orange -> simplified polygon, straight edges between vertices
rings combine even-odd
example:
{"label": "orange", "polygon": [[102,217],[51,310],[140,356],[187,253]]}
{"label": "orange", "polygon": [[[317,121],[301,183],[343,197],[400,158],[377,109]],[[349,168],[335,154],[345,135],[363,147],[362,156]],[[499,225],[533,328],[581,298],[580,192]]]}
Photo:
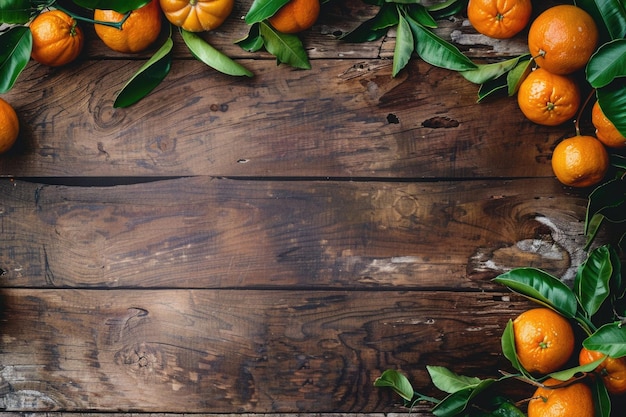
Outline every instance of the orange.
{"label": "orange", "polygon": [[523,114],[531,121],[538,124],[549,126],[559,125],[573,118],[576,114],[579,108],[581,100],[579,87],[575,81],[566,76],[551,73],[544,69],[538,68],[529,74],[520,85],[517,96],[519,106]]}
{"label": "orange", "polygon": [[599,36],[597,27],[592,17],[581,8],[571,5],[559,5],[550,8],[539,15],[530,26],[528,36],[528,46],[531,54],[539,66],[555,74],[569,74],[584,67],[595,50],[598,43]]}
{"label": "orange", "polygon": [[310,28],[316,21],[320,12],[320,4],[319,0],[291,0],[281,8],[272,16],[268,19],[271,25],[277,30],[283,33],[298,33]]}
{"label": "orange", "polygon": [[579,135],[562,140],[555,148],[552,155],[551,165],[554,173],[559,181],[565,185],[576,187],[587,187],[598,184],[602,180],[606,174],[610,165],[608,153],[602,143],[592,136],[586,136]]}
{"label": "orange", "polygon": [[597,100],[592,108],[592,123],[596,129],[596,137],[606,146],[614,148],[621,148],[626,147],[626,138],[619,132],[615,126],[606,116],[601,109],[598,101]]}
{"label": "orange", "polygon": [[7,102],[0,98],[0,154],[7,152],[13,145],[18,137],[19,129],[19,121],[16,113],[12,106]]}
{"label": "orange", "polygon": [[[107,25],[95,24],[94,27],[97,35],[109,48],[115,51],[123,53],[136,53],[146,49],[158,38],[161,28],[161,13],[158,0],[154,0],[140,8],[132,11],[130,15],[123,24],[121,30]],[[94,20],[108,22],[121,22],[125,15],[112,10],[96,9],[94,12]]]}
{"label": "orange", "polygon": [[44,11],[36,17],[30,24],[30,29],[32,36],[32,44],[31,57],[36,61],[42,64],[55,67],[65,65],[71,62],[77,58],[82,50],[84,42],[84,36],[82,31],[75,20],[67,14],[59,10]]}
{"label": "orange", "polygon": [[548,308],[536,308],[525,311],[513,321],[513,330],[516,350],[519,362],[528,372],[546,374],[556,371],[569,360],[574,350],[574,335],[572,327],[568,320],[556,312]]}
{"label": "orange", "polygon": [[[582,382],[578,382],[569,384],[550,378],[544,382],[544,387],[539,387],[535,392],[528,404],[528,417],[594,417],[595,413],[595,408],[594,401],[591,389]],[[554,387],[558,385],[563,385],[563,387]]]}
{"label": "orange", "polygon": [[188,31],[193,32],[209,31],[218,28],[225,21],[232,11],[234,4],[234,0],[160,0],[161,7],[167,19],[174,25]]}
{"label": "orange", "polygon": [[595,370],[602,379],[608,391],[613,394],[621,394],[626,393],[626,357],[615,358],[609,357],[601,353],[601,352],[589,350],[583,347],[579,354],[579,365],[585,365],[605,357],[606,358]]}
{"label": "orange", "polygon": [[470,0],[468,4],[467,13],[469,21],[478,32],[489,37],[500,39],[510,38],[517,34],[527,25],[530,20],[532,9],[532,4],[530,0]]}

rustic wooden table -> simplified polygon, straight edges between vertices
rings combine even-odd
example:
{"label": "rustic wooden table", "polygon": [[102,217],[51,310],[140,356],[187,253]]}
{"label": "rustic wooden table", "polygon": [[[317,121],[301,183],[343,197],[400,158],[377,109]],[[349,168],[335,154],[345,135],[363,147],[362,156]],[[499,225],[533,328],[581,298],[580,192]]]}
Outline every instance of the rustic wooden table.
{"label": "rustic wooden table", "polygon": [[[511,369],[500,350],[500,337],[507,321],[531,305],[490,280],[513,267],[536,265],[568,281],[584,257],[582,227],[586,203],[586,191],[564,188],[553,178],[549,160],[556,142],[572,133],[572,126],[544,128],[525,121],[514,99],[503,97],[476,104],[477,87],[457,74],[414,59],[395,79],[391,76],[394,36],[364,44],[350,44],[337,39],[377,10],[357,0],[334,1],[324,7],[319,22],[302,37],[312,62],[312,70],[294,70],[265,53],[248,53],[232,43],[248,32],[242,17],[252,2],[239,1],[228,23],[206,37],[211,43],[255,72],[253,79],[224,76],[192,58],[177,34],[172,72],[150,96],[128,109],[113,108],[114,96],[150,54],[132,56],[110,53],[86,26],[88,41],[81,61],[58,70],[30,63],[11,92],[2,96],[18,110],[22,130],[17,146],[0,159],[0,337],[0,409],[10,412],[289,413],[401,413],[398,398],[372,384],[386,368],[401,369],[422,392],[434,394],[425,365],[443,365],[468,376],[497,376],[498,369]],[[475,60],[514,56],[525,50],[523,35],[509,41],[487,42],[461,18],[443,22],[440,30]]]}

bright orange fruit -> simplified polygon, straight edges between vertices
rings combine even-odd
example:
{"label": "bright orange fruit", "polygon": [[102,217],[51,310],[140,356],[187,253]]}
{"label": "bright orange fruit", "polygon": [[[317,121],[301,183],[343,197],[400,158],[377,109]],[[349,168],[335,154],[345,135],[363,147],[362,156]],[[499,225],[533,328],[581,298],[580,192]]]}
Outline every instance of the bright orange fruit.
{"label": "bright orange fruit", "polygon": [[188,31],[193,32],[209,31],[217,28],[223,24],[232,11],[234,4],[234,0],[160,0],[161,7],[167,19],[174,25]]}
{"label": "bright orange fruit", "polygon": [[[594,401],[591,389],[582,382],[576,382],[569,385],[555,379],[551,378],[544,382],[545,387],[539,387],[535,392],[528,404],[528,417],[595,417],[595,408]],[[555,388],[559,385],[565,385],[561,388]]]}
{"label": "bright orange fruit", "polygon": [[597,100],[592,108],[592,123],[596,129],[596,137],[606,146],[614,148],[622,148],[626,147],[626,139],[610,120],[605,116]]}
{"label": "bright orange fruit", "polygon": [[82,50],[84,42],[84,35],[76,20],[64,12],[59,10],[51,10],[40,13],[31,23],[29,27],[32,35],[32,45],[31,56],[35,61],[48,66],[56,67],[68,64],[77,58]]}
{"label": "bright orange fruit", "polygon": [[17,114],[11,105],[0,97],[0,154],[7,152],[14,144],[19,134],[19,122]]}
{"label": "bright orange fruit", "polygon": [[579,354],[579,365],[585,365],[605,357],[607,358],[599,364],[595,371],[601,378],[607,389],[610,393],[618,395],[621,394],[626,393],[626,357],[614,358],[606,356],[600,352],[589,350],[583,347]]}
{"label": "bright orange fruit", "polygon": [[316,21],[320,12],[320,4],[319,0],[291,0],[281,8],[272,16],[268,19],[271,25],[277,30],[284,33],[298,33],[310,28]]}
{"label": "bright orange fruit", "polygon": [[500,39],[511,38],[524,29],[530,20],[532,11],[532,4],[530,0],[470,0],[467,9],[468,20],[478,32],[492,38]]}
{"label": "bright orange fruit", "polygon": [[[132,11],[130,15],[123,24],[121,30],[110,26],[99,24],[94,25],[96,33],[101,40],[112,50],[123,53],[135,53],[143,51],[156,41],[160,33],[161,27],[161,11],[159,5],[159,0],[153,0],[144,6],[138,9]],[[112,10],[95,9],[94,14],[94,20],[108,22],[119,22],[123,20],[124,15]]]}
{"label": "bright orange fruit", "polygon": [[555,148],[552,155],[551,163],[553,171],[558,180],[565,185],[575,187],[588,187],[598,184],[605,176],[609,167],[609,156],[603,144],[595,138],[591,136],[586,136],[579,135],[562,140]]}

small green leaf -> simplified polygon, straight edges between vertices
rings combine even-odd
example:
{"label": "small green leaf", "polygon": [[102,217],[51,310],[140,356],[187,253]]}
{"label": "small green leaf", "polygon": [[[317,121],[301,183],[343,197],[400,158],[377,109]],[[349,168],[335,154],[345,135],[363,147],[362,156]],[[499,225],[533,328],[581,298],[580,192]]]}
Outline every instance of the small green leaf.
{"label": "small green leaf", "polygon": [[31,14],[30,0],[3,0],[0,3],[0,23],[13,24],[25,24],[30,20]]}
{"label": "small green leaf", "polygon": [[173,44],[172,38],[170,36],[161,47],[134,75],[124,86],[116,98],[113,106],[117,108],[131,106],[146,96],[155,88],[160,84],[170,71],[172,59],[171,52]]}
{"label": "small green leaf", "polygon": [[374,17],[362,23],[356,28],[341,37],[341,40],[348,42],[357,43],[370,42],[379,39],[386,34],[389,28],[397,25],[399,21],[399,15],[397,9],[394,5],[386,3],[382,6]]}
{"label": "small green leaf", "polygon": [[615,126],[623,136],[626,136],[626,111],[623,110],[626,109],[626,77],[616,78],[611,84],[597,89],[596,91],[596,95],[603,112],[606,116]]}
{"label": "small green leaf", "polygon": [[610,252],[607,246],[601,246],[592,251],[578,269],[574,283],[574,290],[581,306],[587,314],[588,317],[592,317],[600,308],[610,294],[610,281],[613,275],[614,271]]}
{"label": "small green leaf", "polygon": [[617,322],[615,323],[609,323],[604,325],[583,341],[583,346],[590,350],[598,351],[614,358],[626,356],[626,327]]}
{"label": "small green leaf", "polygon": [[255,0],[250,7],[245,17],[245,22],[250,25],[256,23],[262,22],[272,16],[281,8],[289,2],[289,0]]}
{"label": "small green leaf", "polygon": [[446,41],[410,17],[406,17],[416,40],[416,53],[426,62],[435,66],[455,71],[464,71],[476,69],[477,67],[474,63],[452,44]]}
{"label": "small green leaf", "polygon": [[435,21],[440,20],[451,17],[467,10],[468,0],[445,0],[447,1],[437,2],[432,4],[427,7],[427,9],[432,16]]}
{"label": "small green leaf", "polygon": [[501,346],[503,354],[510,362],[514,369],[521,371],[523,371],[523,368],[519,362],[516,351],[513,325],[513,321],[509,319],[501,337]]}
{"label": "small green leaf", "polygon": [[435,19],[431,16],[427,8],[421,4],[412,4],[406,8],[406,13],[413,19],[425,27],[430,28],[437,28],[437,23]]}
{"label": "small green leaf", "polygon": [[521,84],[526,78],[530,73],[532,69],[532,60],[530,59],[530,55],[525,55],[517,65],[508,73],[506,78],[508,95],[510,97],[514,96],[518,91]]}
{"label": "small green leaf", "polygon": [[588,63],[586,69],[586,74],[587,80],[595,89],[609,85],[616,77],[622,77],[626,76],[626,39],[618,39],[603,45],[593,54]]}
{"label": "small green leaf", "polygon": [[510,402],[504,402],[495,410],[487,417],[527,417],[517,406]]}
{"label": "small green leaf", "polygon": [[493,379],[486,379],[477,385],[472,387],[465,388],[448,395],[430,411],[437,417],[450,417],[458,415],[466,409],[475,397],[486,390],[496,381]]}
{"label": "small green leaf", "polygon": [[32,46],[32,35],[29,28],[25,26],[14,26],[7,31],[0,34],[0,93],[4,93],[10,90],[21,73],[29,62]]}
{"label": "small green leaf", "polygon": [[478,93],[478,97],[477,102],[481,102],[489,97],[493,96],[507,88],[507,76],[501,76],[493,80],[488,81],[482,84],[479,88]]}
{"label": "small green leaf", "polygon": [[549,376],[556,379],[560,381],[567,381],[569,380],[578,374],[582,373],[591,372],[606,359],[602,357],[594,362],[589,363],[585,365],[578,366],[549,374]]}
{"label": "small green leaf", "polygon": [[[463,77],[469,81],[476,84],[481,84],[493,80],[510,71],[516,67],[522,57],[517,57],[504,61],[487,64],[477,64],[477,69],[459,72]],[[527,53],[526,57],[529,57]]]}
{"label": "small green leaf", "polygon": [[434,385],[440,390],[449,394],[459,391],[466,388],[472,388],[478,386],[482,381],[478,378],[459,375],[442,366],[435,366],[427,365],[426,368]]}
{"label": "small green leaf", "polygon": [[255,23],[256,24],[251,25],[247,36],[241,40],[234,42],[246,51],[251,52],[256,52],[262,49],[264,45],[263,39],[260,35],[259,24]]}
{"label": "small green leaf", "polygon": [[240,64],[235,61],[212,46],[197,34],[184,30],[181,27],[180,32],[185,43],[195,58],[218,71],[225,74],[235,76],[245,76],[252,77],[253,73]]}
{"label": "small green leaf", "polygon": [[260,33],[263,39],[266,50],[277,58],[277,64],[284,63],[293,67],[303,69],[310,69],[311,67],[306,51],[302,43],[297,35],[289,34],[285,34],[277,31],[265,22],[260,22]]}
{"label": "small green leaf", "polygon": [[397,30],[392,69],[392,76],[395,77],[409,62],[414,49],[414,41],[410,26],[404,17],[400,15]]}
{"label": "small green leaf", "polygon": [[538,303],[556,311],[568,318],[574,318],[577,311],[577,301],[575,295],[570,288],[557,278],[539,269],[528,267],[517,268],[496,277],[493,281],[505,286],[514,291]]}
{"label": "small green leaf", "polygon": [[73,0],[75,4],[88,9],[95,9],[114,10],[118,12],[123,14],[128,12],[139,8],[144,6],[150,2],[150,0]]}
{"label": "small green leaf", "polygon": [[395,370],[387,369],[374,382],[374,386],[379,387],[387,387],[391,388],[402,398],[407,401],[411,401],[414,395],[414,391],[412,386],[406,377],[401,373]]}

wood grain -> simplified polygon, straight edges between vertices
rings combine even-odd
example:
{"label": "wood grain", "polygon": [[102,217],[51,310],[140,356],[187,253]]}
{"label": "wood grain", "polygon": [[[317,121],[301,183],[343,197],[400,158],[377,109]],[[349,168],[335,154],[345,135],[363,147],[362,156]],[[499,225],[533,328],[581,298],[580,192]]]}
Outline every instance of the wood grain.
{"label": "wood grain", "polygon": [[491,277],[517,266],[537,266],[569,280],[584,257],[582,227],[586,200],[580,196],[564,194],[554,179],[409,183],[324,181],[247,181],[193,177],[114,187],[81,187],[49,186],[18,181],[1,181],[0,219],[4,238],[0,242],[0,268],[5,272],[0,285],[25,287],[102,287],[247,288],[270,287],[299,288],[405,288],[492,289]]}
{"label": "wood grain", "polygon": [[425,369],[425,364],[454,364],[456,372],[483,377],[492,369],[511,369],[499,351],[499,338],[507,321],[528,306],[526,301],[510,299],[509,294],[416,292],[369,292],[365,303],[360,291],[122,290],[62,290],[3,289],[2,344],[0,355],[0,408],[9,411],[128,411],[190,413],[258,412],[262,413],[390,411],[395,401],[388,390],[373,388],[373,380],[389,367],[403,369],[416,388],[436,395]]}

